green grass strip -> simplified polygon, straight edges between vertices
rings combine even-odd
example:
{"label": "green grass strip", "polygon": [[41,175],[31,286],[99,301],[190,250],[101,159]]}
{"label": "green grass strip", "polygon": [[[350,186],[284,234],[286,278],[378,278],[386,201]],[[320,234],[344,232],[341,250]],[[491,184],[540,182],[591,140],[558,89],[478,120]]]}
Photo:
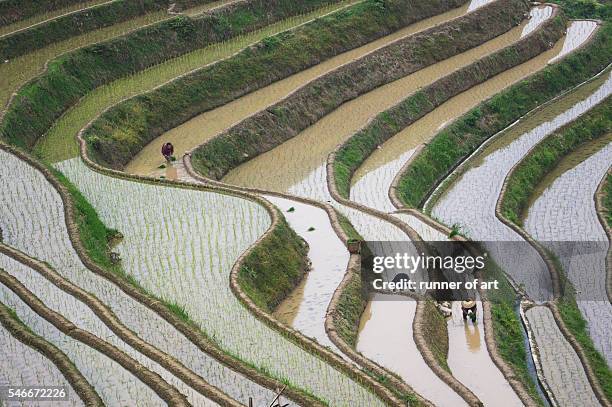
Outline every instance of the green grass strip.
{"label": "green grass strip", "polygon": [[587,323],[584,319],[577,304],[573,294],[567,294],[572,291],[568,289],[568,283],[566,282],[564,297],[558,301],[558,308],[564,323],[581,346],[602,388],[605,395],[608,400],[612,399],[612,372],[603,356],[595,347],[589,334]]}
{"label": "green grass strip", "polygon": [[256,305],[270,314],[293,290],[297,286],[304,276],[307,268],[307,255],[308,247],[301,239],[288,225],[282,217],[279,225],[247,255],[238,274],[238,282],[247,295],[254,301]]}
{"label": "green grass strip", "polygon": [[162,21],[114,39],[82,48],[61,56],[50,62],[47,71],[23,87],[12,101],[0,126],[0,134],[7,142],[29,150],[62,114],[95,88],[162,62],[214,43],[221,42],[293,15],[300,14],[327,3],[327,0],[250,0],[195,18],[180,16]]}
{"label": "green grass strip", "polygon": [[587,80],[605,68],[612,59],[612,23],[606,23],[599,31],[596,37],[588,46],[558,63],[550,66],[479,105],[448,127],[436,135],[415,159],[401,178],[398,187],[398,195],[406,206],[417,208],[421,206],[429,194],[458,164],[472,153],[486,140],[538,106],[552,99],[561,93]]}
{"label": "green grass strip", "polygon": [[110,26],[115,24],[149,12],[167,10],[167,0],[143,0],[138,2],[131,0],[115,0],[115,1],[86,9],[82,11],[68,14],[0,38],[0,61],[12,59],[37,49],[42,48],[49,44],[101,28]]}
{"label": "green grass strip", "polygon": [[204,68],[148,93],[133,98],[111,109],[98,119],[85,135],[90,145],[92,156],[102,163],[115,168],[122,167],[151,140],[200,113],[210,110],[246,94],[319,63],[333,56],[381,37],[421,19],[450,9],[465,2],[461,0],[414,1],[410,0],[366,0],[315,20],[298,28],[272,36],[230,58]]}
{"label": "green grass strip", "polygon": [[522,216],[528,208],[528,204],[538,185],[559,163],[563,158],[584,144],[606,135],[612,132],[612,98],[610,97],[601,104],[571,124],[547,137],[533,149],[529,153],[517,166],[508,180],[506,192],[501,203],[501,210],[504,217],[519,225],[522,223]]}
{"label": "green grass strip", "polygon": [[604,189],[604,197],[603,201],[604,209],[604,217],[608,225],[612,228],[612,174],[609,174],[606,179],[606,183]]}

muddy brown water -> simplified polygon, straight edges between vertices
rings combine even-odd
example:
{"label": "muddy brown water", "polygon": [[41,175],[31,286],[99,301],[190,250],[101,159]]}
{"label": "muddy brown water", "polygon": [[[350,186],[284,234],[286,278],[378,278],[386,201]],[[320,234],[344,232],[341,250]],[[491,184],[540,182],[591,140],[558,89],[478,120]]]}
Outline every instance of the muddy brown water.
{"label": "muddy brown water", "polygon": [[[388,191],[395,176],[410,157],[416,147],[428,141],[444,127],[486,99],[539,70],[545,67],[549,62],[554,61],[562,54],[567,55],[570,43],[574,48],[584,42],[588,37],[583,34],[587,31],[592,34],[592,21],[574,21],[571,25],[567,36],[556,44],[554,48],[477,86],[447,101],[431,113],[404,129],[385,143],[369,157],[356,171],[352,180],[352,194],[354,199],[365,204],[371,204],[371,196],[361,191],[370,191],[375,187]],[[384,210],[392,211],[394,208],[386,193],[381,191],[385,201],[377,204],[386,206]],[[580,42],[573,34],[579,35]]]}
{"label": "muddy brown water", "polygon": [[484,340],[485,336],[482,309],[482,303],[477,300],[477,323],[463,320],[460,302],[452,302],[452,314],[447,323],[449,342],[448,364],[453,374],[465,385],[473,391],[486,406],[522,406],[523,404],[490,357]]}
{"label": "muddy brown water", "polygon": [[[414,368],[425,363],[413,339],[412,318],[406,318],[415,314],[416,302],[412,300],[408,300],[404,297],[380,294],[376,294],[371,297],[361,318],[356,349],[365,356],[375,361],[396,373],[416,389],[421,389],[421,394],[425,394],[428,399],[436,405],[443,406],[461,406],[466,405],[465,401],[452,391],[444,393],[433,391],[437,383],[433,383],[430,376],[415,374]],[[422,389],[431,389],[424,393]]]}
{"label": "muddy brown water", "polygon": [[300,87],[322,75],[392,42],[463,15],[468,11],[468,5],[436,16],[423,20],[398,31],[350,51],[338,55],[310,68],[242,97],[220,107],[199,115],[177,127],[161,135],[147,145],[126,166],[125,171],[134,174],[147,175],[154,171],[161,163],[163,159],[160,154],[161,145],[169,141],[173,143],[176,151],[179,155],[205,142],[233,125],[279,101]]}
{"label": "muddy brown water", "polygon": [[294,231],[308,243],[308,257],[311,262],[311,268],[299,285],[277,308],[274,313],[278,319],[300,331],[307,336],[314,338],[319,343],[332,349],[342,356],[342,354],[328,337],[325,328],[326,312],[333,295],[344,276],[349,259],[349,254],[340,238],[336,235],[326,211],[310,205],[283,198],[272,196],[264,196],[281,210],[285,218]]}
{"label": "muddy brown water", "polygon": [[339,144],[343,142],[363,126],[375,115],[395,105],[421,87],[431,83],[453,71],[470,64],[476,59],[507,46],[520,38],[524,26],[518,26],[507,33],[466,52],[438,63],[376,89],[344,104],[290,140],[234,169],[227,174],[223,181],[233,184],[285,191],[306,179],[309,174],[325,163],[328,155]]}

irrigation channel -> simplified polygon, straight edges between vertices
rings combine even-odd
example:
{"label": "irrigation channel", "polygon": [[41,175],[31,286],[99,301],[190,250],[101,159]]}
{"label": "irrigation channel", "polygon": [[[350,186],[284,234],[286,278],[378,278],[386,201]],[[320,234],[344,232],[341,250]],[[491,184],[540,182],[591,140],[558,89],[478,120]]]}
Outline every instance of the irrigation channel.
{"label": "irrigation channel", "polygon": [[[406,236],[400,229],[371,215],[340,205],[333,200],[326,188],[326,156],[341,142],[366,123],[368,119],[387,107],[394,105],[421,86],[434,81],[445,73],[466,65],[478,58],[511,44],[538,27],[551,13],[551,7],[535,8],[530,22],[479,47],[422,70],[346,103],[294,138],[233,170],[223,180],[228,183],[299,195],[334,204],[341,212],[348,216],[359,232],[368,240],[406,240]],[[363,323],[357,348],[367,356],[396,372],[420,394],[438,404],[463,403],[426,365],[412,339],[411,327],[414,304],[406,304],[402,301],[373,301],[366,314],[370,317]],[[457,371],[478,395],[493,400],[496,395],[486,392],[485,388],[505,389],[509,405],[521,404],[489,358],[486,349],[483,345],[475,357],[471,357],[463,332],[461,348],[455,355],[463,354],[474,364],[485,366],[481,371],[485,379],[474,379],[468,366],[462,372],[459,367],[467,365],[462,357],[456,360]],[[485,94],[471,93],[467,100],[473,105],[489,95],[543,67],[563,49],[563,43],[559,43],[556,48],[502,75],[496,86],[495,79],[486,83]],[[405,323],[392,335],[387,332],[388,344],[367,339],[372,335],[380,339],[382,321],[388,319],[389,307],[399,307],[395,315],[404,315]],[[206,118],[209,122],[217,112],[213,111],[200,116],[182,126],[194,128]],[[227,110],[228,120],[220,124],[220,130],[241,118]],[[128,168],[147,171],[158,161],[151,163],[149,168],[136,166],[143,153],[130,164]],[[191,134],[187,132],[178,133],[178,128],[160,137],[164,139],[179,140],[174,134]],[[199,131],[200,141],[204,141],[208,135]],[[248,104],[239,99],[236,106],[243,106]],[[372,192],[370,196],[386,196]],[[451,118],[460,115],[463,111],[458,111]],[[406,355],[406,360],[396,355]],[[575,33],[577,25],[569,33]],[[328,291],[332,292],[335,287],[329,287]],[[480,330],[477,335],[485,336]],[[302,302],[313,301],[304,298]]]}
{"label": "irrigation channel", "polygon": [[[457,169],[450,185],[444,185],[445,191],[428,204],[432,209],[432,214],[448,225],[460,224],[464,233],[470,238],[483,241],[522,241],[522,237],[498,220],[495,213],[496,203],[506,176],[513,166],[535,145],[545,137],[580,116],[599,103],[612,93],[612,78],[607,71],[597,79],[580,87],[579,89],[522,121],[497,137],[469,160]],[[549,308],[535,305],[524,313],[534,334],[540,357],[540,366],[549,387],[560,405],[567,405],[578,398],[586,405],[599,405],[578,357],[559,329]],[[512,247],[523,247],[524,253],[517,255],[514,250],[511,256],[496,245],[492,245],[491,253],[499,265],[514,281],[522,286],[529,297],[537,302],[543,302],[552,298],[552,284],[548,270],[540,256],[530,245]],[[599,170],[600,178],[588,181],[589,177],[580,178],[581,183],[587,181],[585,192],[593,205],[592,198],[594,191],[609,163],[600,159],[598,165],[606,168]],[[530,230],[537,231],[536,225],[549,218],[538,217],[537,221],[533,218],[528,221]],[[599,325],[594,323],[592,332],[596,343]],[[539,240],[547,240],[554,236],[538,234]],[[575,240],[585,240],[585,235],[576,236]],[[468,198],[471,205],[461,205]],[[558,373],[572,371],[570,376]],[[556,200],[552,207],[556,208],[560,202]],[[572,203],[579,199],[579,195],[572,198]],[[609,335],[600,339],[609,342]],[[567,222],[567,218],[560,218],[559,222]],[[584,219],[585,223],[583,228],[590,224]],[[573,208],[571,216],[576,216]],[[589,195],[588,184],[592,189]]]}

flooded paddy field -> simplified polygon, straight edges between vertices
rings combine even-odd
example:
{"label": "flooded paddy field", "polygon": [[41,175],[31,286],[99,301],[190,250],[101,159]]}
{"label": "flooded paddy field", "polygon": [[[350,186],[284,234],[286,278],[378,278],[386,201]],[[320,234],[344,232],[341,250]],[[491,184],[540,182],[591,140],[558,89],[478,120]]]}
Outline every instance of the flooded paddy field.
{"label": "flooded paddy field", "polygon": [[[608,72],[549,106],[543,108],[500,135],[485,147],[461,169],[458,176],[433,206],[432,214],[448,225],[460,224],[469,238],[484,241],[519,241],[523,238],[496,218],[495,207],[504,180],[511,168],[535,145],[545,137],[578,117],[605,99],[612,91],[612,79]],[[571,401],[567,393],[576,389],[588,400],[596,400],[578,357],[559,330],[548,307],[538,306],[527,312],[542,359],[541,366],[548,384],[554,394]],[[549,272],[539,254],[530,246],[523,246],[522,253],[505,251],[500,246],[490,252],[497,262],[518,284],[522,284],[528,296],[538,303],[547,300],[553,295]],[[574,379],[559,374],[560,370],[576,372]],[[468,199],[471,205],[460,205]],[[562,348],[560,355],[556,356],[557,350]],[[476,195],[473,191],[483,191]],[[587,199],[592,200],[592,193]]]}
{"label": "flooded paddy field", "polygon": [[[543,190],[541,194],[529,208],[524,227],[531,236],[540,241],[554,253],[558,253],[563,269],[576,291],[577,304],[588,325],[588,331],[596,347],[610,364],[612,360],[612,340],[610,336],[612,329],[607,322],[612,319],[612,306],[609,302],[606,290],[606,258],[609,247],[607,236],[600,223],[596,211],[593,198],[600,181],[612,164],[612,136],[596,144],[607,143],[602,146],[588,146],[583,150],[569,156],[569,160],[582,160],[578,164],[563,172]],[[554,241],[580,241],[599,242],[594,253],[569,257],[563,254],[563,244]],[[595,147],[600,148],[586,157],[585,153]],[[571,166],[573,163],[560,163]]]}
{"label": "flooded paddy field", "polygon": [[[523,239],[496,218],[495,207],[505,178],[512,167],[516,163],[536,144],[549,134],[575,119],[606,98],[612,91],[612,79],[608,73],[564,98],[559,102],[545,108],[537,114],[529,117],[490,143],[461,169],[460,175],[433,206],[432,214],[448,225],[459,224],[469,238],[484,241],[519,241]],[[526,252],[517,257],[515,253],[511,258],[501,253],[495,258],[499,265],[510,274],[513,279],[525,285],[527,294],[532,298],[541,301],[549,299],[552,293],[551,280],[547,269],[537,253],[525,246]],[[459,204],[470,201],[469,206]],[[475,195],[473,191],[482,191]]]}
{"label": "flooded paddy field", "polygon": [[335,148],[367,123],[369,119],[398,103],[414,92],[453,71],[471,63],[476,59],[509,45],[520,39],[524,27],[517,27],[506,33],[471,50],[425,68],[403,78],[378,88],[344,104],[296,136],[272,150],[260,155],[232,170],[224,177],[224,181],[231,184],[245,186],[253,186],[264,189],[281,191],[300,188],[299,184],[307,184],[310,177],[326,164],[327,157]]}
{"label": "flooded paddy field", "polygon": [[[339,144],[361,127],[372,117],[381,111],[396,104],[421,87],[436,80],[448,72],[471,63],[473,59],[482,57],[513,43],[534,30],[551,15],[552,7],[542,7],[533,9],[530,22],[474,49],[422,70],[346,103],[294,138],[232,170],[223,180],[228,183],[289,193],[329,202],[349,218],[358,231],[368,240],[406,240],[407,236],[393,225],[368,214],[336,203],[327,190],[327,172],[326,165],[327,155]],[[434,375],[415,374],[429,370],[421,357],[417,357],[417,362],[411,361],[410,366],[422,366],[418,369],[401,369],[404,380],[427,398],[446,404],[458,395],[441,390],[439,379]],[[395,353],[390,348],[368,349],[372,342],[364,341],[358,350],[373,357],[376,361],[398,373],[395,363],[389,363]],[[495,388],[507,389],[509,405],[521,403],[488,357],[487,349],[483,347],[480,352],[488,361],[489,370],[496,375],[486,375],[489,381],[497,380]],[[519,67],[513,81],[524,77],[546,65],[548,61],[560,52],[562,43],[557,48],[546,54],[530,65]],[[385,190],[364,188],[364,196],[375,199],[386,198]],[[403,343],[404,348],[419,352],[410,335],[399,335],[407,341]],[[378,319],[385,320],[384,313],[373,313],[365,326],[375,326]],[[410,325],[414,314],[409,310],[404,316],[406,323]],[[489,95],[508,85],[501,79],[497,89],[491,89]],[[376,209],[385,211],[391,208],[382,206],[372,206]],[[480,389],[486,389],[485,381],[481,381]],[[389,354],[385,357],[380,354],[388,350]],[[375,311],[379,308],[370,302]],[[461,110],[454,115],[461,115]],[[304,146],[310,146],[305,151]],[[462,362],[456,362],[459,367]],[[507,80],[513,76],[508,75]]]}
{"label": "flooded paddy field", "polygon": [[[3,243],[19,250],[34,258],[47,262],[65,278],[96,296],[108,306],[126,326],[136,333],[144,340],[171,355],[213,385],[217,386],[231,397],[246,402],[250,396],[257,400],[268,400],[274,397],[273,393],[223,365],[208,355],[153,311],[126,294],[116,285],[92,272],[83,265],[68,236],[61,198],[43,176],[31,167],[10,154],[0,151],[3,164],[1,189],[12,193],[2,195],[0,226],[3,232]],[[141,243],[160,244],[162,252],[169,251],[172,246],[164,245],[160,237],[172,232],[163,225],[152,234],[142,233],[149,238],[136,237]],[[168,260],[161,256],[152,258],[148,252],[136,251],[135,255],[161,262]],[[171,288],[175,283],[167,284],[154,280],[155,275],[151,274],[152,286],[158,284]],[[172,277],[168,273],[177,269],[169,266],[163,276]],[[86,167],[77,160],[75,166],[87,172]],[[175,279],[177,283],[184,280],[187,275]],[[203,254],[208,253],[212,256],[213,250],[206,250]],[[185,250],[192,250],[192,246],[185,246]],[[25,197],[38,197],[32,201]],[[139,221],[138,217],[134,216],[132,221]],[[116,199],[122,195],[112,194]],[[148,205],[145,201],[139,200],[143,204]]]}
{"label": "flooded paddy field", "polygon": [[[63,316],[79,328],[89,332],[101,339],[105,340],[141,364],[147,369],[158,374],[168,383],[184,394],[192,405],[210,406],[217,405],[185,384],[178,378],[158,364],[146,357],[117,337],[103,321],[95,315],[93,311],[84,303],[78,300],[55,285],[49,284],[48,280],[34,270],[16,261],[5,255],[0,255],[0,269],[7,270],[8,274],[16,278],[35,296],[42,301],[47,307]],[[114,373],[114,366],[110,366],[106,363],[98,367],[111,371],[112,376],[117,376],[118,380],[130,381],[134,379],[122,377],[123,373]]]}
{"label": "flooded paddy field", "polygon": [[[465,16],[495,0],[466,0],[461,7],[422,20],[346,52],[341,53],[195,117],[153,139],[123,168],[126,173],[153,177],[146,180],[91,169],[82,159],[76,135],[110,107],[164,85],[182,76],[228,58],[249,47],[283,46],[276,34],[297,35],[295,28],[361,2],[356,0],[337,1],[234,38],[193,51],[92,90],[60,117],[29,151],[60,174],[52,175],[0,147],[0,308],[12,311],[35,336],[61,350],[106,405],[268,406],[283,387],[301,400],[282,394],[278,405],[356,406],[417,405],[419,397],[436,406],[523,406],[506,370],[495,364],[485,341],[485,322],[481,311],[475,324],[461,319],[461,302],[451,302],[452,314],[445,321],[432,302],[379,292],[360,298],[349,350],[330,325],[341,283],[359,272],[348,268],[357,257],[345,240],[351,225],[365,241],[381,241],[375,254],[393,254],[399,246],[416,254],[420,239],[446,241],[447,234],[407,213],[397,212],[389,193],[395,178],[410,158],[439,131],[478,104],[585,44],[599,26],[595,20],[568,20],[567,32],[557,43],[549,42],[544,52],[478,84],[447,101],[388,140],[367,159],[352,177],[349,200],[341,199],[329,183],[330,154],[375,117],[437,81],[550,26],[554,6],[535,3],[520,25],[462,52],[353,97],[325,115],[313,114],[312,124],[287,141],[231,170],[222,181],[235,187],[259,188],[259,195],[273,204],[308,249],[304,277],[270,314],[286,327],[264,320],[232,284],[236,271],[260,273],[241,262],[264,247],[264,260],[284,248],[262,244],[277,223],[276,213],[253,196],[207,184],[188,173],[189,151],[323,77],[426,30]],[[447,225],[457,224],[468,237],[483,240],[521,240],[494,217],[499,188],[513,165],[546,136],[603,101],[612,91],[612,77],[607,73],[530,116],[496,138],[459,169],[432,202],[432,215]],[[546,305],[537,304],[552,297],[550,276],[536,251],[496,254],[502,265],[537,303],[524,314],[539,349],[538,367],[559,406],[600,405],[582,363]],[[537,240],[556,240],[560,231],[572,240],[607,239],[596,217],[592,196],[612,157],[609,140],[571,155],[541,188],[525,216],[526,228]],[[0,64],[0,101],[6,105],[12,93],[43,70],[48,59],[172,17],[165,9],[60,42]],[[70,385],[64,370],[0,324],[0,385]],[[610,304],[584,303],[580,305],[599,349],[608,355]],[[0,27],[1,36],[104,1],[96,0],[81,3]],[[573,281],[590,270],[563,263],[577,290],[606,290],[601,276]],[[113,264],[101,270],[87,257],[90,228],[104,235],[97,250]],[[69,200],[54,187],[54,177],[73,183],[77,208],[75,220]],[[232,0],[222,0],[194,6],[181,14],[194,17],[214,7],[231,6]],[[167,162],[160,154],[161,144],[172,141],[175,157]],[[72,388],[66,405],[87,405]],[[265,17],[246,13],[240,24]],[[313,339],[321,348],[300,338],[298,333]],[[423,316],[424,303],[436,314]],[[364,357],[384,368],[375,371]],[[422,327],[435,319],[433,331]],[[342,215],[339,226],[331,209]],[[57,276],[51,279],[40,262]],[[375,1],[384,9],[388,0]]]}
{"label": "flooded paddy field", "polygon": [[[387,107],[394,105],[424,84],[432,82],[447,72],[467,64],[480,57],[511,44],[530,32],[529,23],[512,30],[508,33],[470,51],[432,66],[391,84],[382,87],[343,105],[296,137],[242,165],[229,173],[223,180],[228,183],[289,193],[332,203],[339,211],[349,218],[358,231],[368,240],[406,240],[407,236],[395,226],[370,215],[335,202],[327,190],[327,175],[326,162],[327,156],[337,145],[366,123],[368,119]],[[444,390],[444,386],[434,374],[423,375],[424,371],[430,371],[420,356],[407,361],[392,356],[398,354],[392,348],[367,340],[361,341],[362,332],[378,332],[381,328],[376,324],[384,324],[388,319],[387,313],[378,311],[380,307],[402,307],[393,301],[382,306],[370,301],[368,306],[370,318],[361,321],[364,329],[360,334],[357,349],[379,363],[397,373],[418,392],[427,398],[443,405],[452,405],[452,400],[457,400],[458,395]],[[493,380],[508,392],[508,405],[519,405],[519,401],[491,361],[487,365],[497,374],[488,376],[489,383]],[[514,82],[543,66],[562,49],[560,44],[556,49],[540,58],[536,67],[530,66],[518,70]],[[398,341],[402,340],[403,349],[418,353],[411,332],[405,333],[395,332]],[[546,7],[534,9],[532,21],[542,22],[549,14]],[[384,191],[372,189],[363,194],[375,199],[387,196]],[[411,327],[414,309],[407,308],[402,321]],[[486,381],[481,381],[481,389],[486,388]],[[388,208],[374,206],[375,209],[384,210]],[[535,29],[539,24],[531,24]],[[484,345],[482,351],[487,355]],[[398,369],[398,364],[405,366]],[[297,291],[299,296],[304,292]]]}
{"label": "flooded paddy field", "polygon": [[[0,285],[0,302],[15,310],[19,318],[38,335],[55,345],[69,357],[80,371],[94,387],[107,404],[119,405],[124,403],[135,404],[142,400],[148,403],[159,404],[164,403],[155,392],[135,377],[127,370],[104,354],[65,334],[31,309],[12,291],[4,285]],[[99,370],[108,371],[109,375],[98,375]]]}
{"label": "flooded paddy field", "polygon": [[[257,204],[243,199],[220,194],[141,184],[100,175],[90,170],[77,158],[57,164],[57,168],[65,174],[93,204],[104,223],[113,228],[120,228],[125,237],[115,249],[120,253],[125,270],[147,290],[162,298],[180,305],[194,322],[223,349],[257,366],[261,366],[274,377],[283,378],[322,397],[336,405],[379,405],[380,401],[372,393],[320,359],[294,344],[261,322],[247,310],[233,294],[228,283],[230,271],[238,258],[270,225],[270,218],[264,208]],[[268,344],[264,347],[255,345],[264,341]],[[220,382],[219,386],[226,386],[230,383]]]}
{"label": "flooded paddy field", "polygon": [[[393,180],[414,154],[417,148],[427,142],[447,125],[483,101],[500,92],[513,84],[545,67],[560,54],[568,42],[575,43],[568,35],[552,49],[525,63],[510,69],[481,84],[475,86],[469,90],[448,100],[434,111],[402,130],[384,144],[365,160],[352,177],[351,199],[369,206],[385,211],[390,212],[396,209],[388,196]],[[590,25],[590,22],[577,21],[572,23],[570,27],[581,27],[585,25]],[[378,191],[374,195],[371,191]],[[401,218],[409,216],[403,214]]]}
{"label": "flooded paddy field", "polygon": [[[358,59],[376,50],[415,34],[468,13],[468,5],[433,17],[424,19],[386,36],[362,46],[338,55],[320,63],[310,68],[251,93],[222,106],[197,116],[181,125],[165,133],[147,145],[125,168],[126,172],[137,174],[150,174],[161,163],[159,159],[159,150],[164,142],[169,141],[175,145],[177,152],[181,154],[200,145],[239,122],[277,102],[313,80],[342,66]],[[482,3],[487,4],[490,0]]]}
{"label": "flooded paddy field", "polygon": [[[35,153],[46,161],[53,163],[76,157],[80,154],[76,140],[76,134],[105,109],[125,99],[155,88],[179,76],[212,63],[229,57],[242,49],[271,35],[288,30],[322,15],[330,13],[347,5],[350,1],[331,4],[306,14],[290,18],[267,26],[254,32],[245,34],[220,44],[214,44],[172,59],[147,69],[98,88],[88,94],[54,123],[53,127],[38,141],[34,149]],[[163,162],[158,159],[160,144],[150,151],[155,155],[154,164],[148,170],[154,170]],[[126,171],[138,173],[138,171],[130,171],[130,165]]]}
{"label": "flooded paddy field", "polygon": [[50,386],[59,386],[66,387],[69,392],[69,399],[64,403],[68,406],[84,406],[83,402],[74,391],[59,369],[51,361],[36,350],[18,340],[7,330],[2,326],[0,326],[0,342],[2,345],[2,351],[0,361],[0,386],[27,386],[33,383],[45,383]]}

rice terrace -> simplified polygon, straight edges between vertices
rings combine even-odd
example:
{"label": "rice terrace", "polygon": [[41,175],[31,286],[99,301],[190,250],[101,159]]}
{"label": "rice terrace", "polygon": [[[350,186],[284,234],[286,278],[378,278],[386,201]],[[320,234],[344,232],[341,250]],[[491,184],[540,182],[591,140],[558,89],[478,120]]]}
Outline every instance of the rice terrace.
{"label": "rice terrace", "polygon": [[433,406],[553,407],[612,406],[612,1],[606,0],[551,0],[545,3],[522,0],[0,0],[0,406],[175,406],[316,407]]}

